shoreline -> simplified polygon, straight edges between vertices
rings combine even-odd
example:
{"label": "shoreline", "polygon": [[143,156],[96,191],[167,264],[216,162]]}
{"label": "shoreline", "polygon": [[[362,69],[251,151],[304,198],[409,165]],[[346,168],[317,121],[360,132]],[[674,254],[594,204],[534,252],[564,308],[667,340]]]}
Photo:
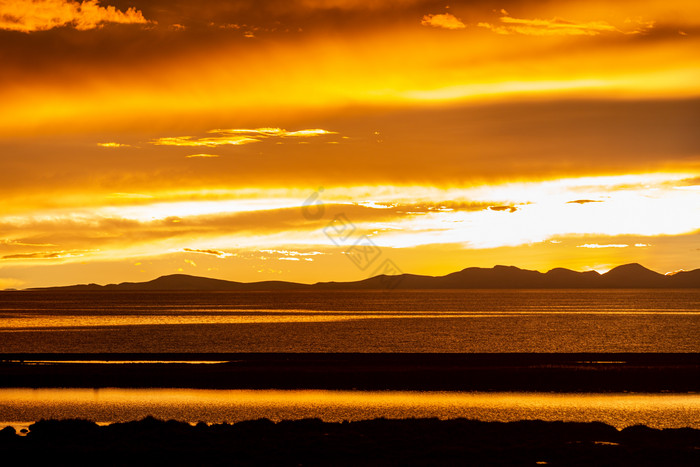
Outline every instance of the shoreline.
{"label": "shoreline", "polygon": [[0,354],[0,387],[56,388],[61,387],[84,388],[190,388],[213,389],[323,389],[358,390],[586,392],[700,393],[700,354],[642,354],[620,353],[536,354],[435,354],[317,353],[155,354],[83,354]]}
{"label": "shoreline", "polygon": [[96,459],[111,465],[151,465],[156,459],[160,464],[177,465],[209,464],[223,462],[238,465],[525,465],[543,464],[560,465],[697,465],[700,460],[700,430],[687,428],[659,430],[642,426],[634,426],[619,430],[600,422],[584,423],[529,421],[507,422],[483,422],[465,419],[442,420],[434,419],[378,419],[353,422],[329,423],[316,419],[274,422],[264,419],[228,424],[189,424],[172,420],[164,421],[148,417],[142,420],[101,426],[86,420],[45,420],[32,424],[28,436],[17,436],[12,429],[0,430],[0,446],[5,456],[15,456],[30,465],[49,456],[59,464],[81,465],[94,464]]}

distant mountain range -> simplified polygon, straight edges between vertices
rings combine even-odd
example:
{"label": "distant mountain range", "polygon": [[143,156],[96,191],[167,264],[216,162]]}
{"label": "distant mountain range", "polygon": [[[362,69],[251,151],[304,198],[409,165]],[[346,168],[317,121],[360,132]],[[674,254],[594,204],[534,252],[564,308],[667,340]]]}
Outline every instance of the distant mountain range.
{"label": "distant mountain range", "polygon": [[509,289],[616,288],[700,288],[700,269],[679,272],[671,275],[663,275],[635,263],[619,266],[603,274],[594,271],[578,272],[562,268],[555,268],[545,273],[508,266],[496,266],[492,268],[469,268],[443,276],[430,276],[407,274],[392,276],[381,275],[358,281],[348,282],[321,282],[314,284],[304,284],[280,281],[269,281],[245,283],[179,274],[163,276],[148,282],[127,282],[102,286],[95,284],[87,284],[26,290],[103,291],[267,291],[292,290],[358,290],[387,289]]}

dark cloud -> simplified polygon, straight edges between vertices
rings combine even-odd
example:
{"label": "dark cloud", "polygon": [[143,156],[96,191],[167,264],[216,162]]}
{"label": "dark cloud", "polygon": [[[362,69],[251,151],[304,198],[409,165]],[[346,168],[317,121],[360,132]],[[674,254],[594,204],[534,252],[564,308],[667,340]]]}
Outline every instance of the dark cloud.
{"label": "dark cloud", "polygon": [[39,252],[16,254],[2,256],[0,259],[4,260],[25,259],[55,259],[68,258],[81,257],[85,251],[54,251],[52,252]]}
{"label": "dark cloud", "polygon": [[579,199],[575,200],[567,201],[567,204],[581,204],[594,203],[602,202],[604,201],[600,200],[582,199]]}
{"label": "dark cloud", "polygon": [[519,209],[518,208],[514,206],[489,206],[488,209],[492,211],[506,212],[510,212],[511,213],[515,212]]}
{"label": "dark cloud", "polygon": [[[695,130],[700,117],[700,99],[635,101],[572,100],[555,102],[523,102],[454,106],[446,108],[380,109],[356,108],[341,115],[317,115],[300,120],[282,116],[264,120],[256,119],[252,124],[296,128],[330,128],[349,139],[311,151],[307,145],[290,144],[278,145],[271,140],[249,145],[224,147],[216,153],[222,156],[195,166],[185,156],[193,153],[191,149],[146,144],[163,133],[125,140],[121,134],[99,136],[87,144],[49,136],[0,141],[0,153],[6,155],[0,175],[0,190],[10,210],[14,193],[18,204],[27,203],[34,191],[79,189],[93,192],[91,198],[99,199],[98,193],[123,192],[156,192],[161,189],[193,190],[205,186],[338,186],[348,184],[420,184],[447,185],[495,182],[523,177],[549,178],[616,173],[636,173],[674,169],[700,171],[700,132]],[[239,117],[216,117],[200,130],[242,123]],[[122,148],[110,150],[96,146],[97,142],[110,140],[149,148]],[[40,202],[50,205],[56,196],[42,196]],[[383,142],[378,144],[372,134],[381,129]],[[198,134],[193,130],[184,129],[182,134]]]}
{"label": "dark cloud", "polygon": [[[111,246],[140,243],[164,239],[175,239],[217,237],[224,235],[261,235],[285,232],[310,232],[323,230],[336,216],[342,215],[355,224],[390,222],[435,212],[463,210],[476,211],[488,208],[488,203],[460,201],[384,205],[380,208],[357,205],[327,203],[323,219],[309,220],[303,217],[300,208],[273,209],[231,214],[201,215],[182,217],[175,216],[145,222],[115,217],[107,218],[101,216],[85,217],[81,220],[66,218],[12,224],[8,222],[0,225],[0,230],[6,235],[25,236],[11,244],[0,244],[0,249],[15,251],[22,245],[33,246],[29,251],[5,255],[2,259],[58,258],[75,256],[80,253],[79,248],[96,248],[107,249]],[[183,251],[225,257],[228,253],[214,249],[200,249],[184,248]],[[59,245],[67,250],[36,252],[36,245],[40,243],[49,246]]]}

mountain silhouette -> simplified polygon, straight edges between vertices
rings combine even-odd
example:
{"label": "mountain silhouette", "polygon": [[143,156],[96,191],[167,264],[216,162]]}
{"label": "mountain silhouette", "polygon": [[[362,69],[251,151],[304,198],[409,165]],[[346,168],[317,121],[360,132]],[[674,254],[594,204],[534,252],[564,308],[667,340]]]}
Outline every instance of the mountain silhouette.
{"label": "mountain silhouette", "polygon": [[666,276],[650,270],[637,263],[633,263],[616,267],[607,272],[604,276],[608,286],[613,287],[625,288],[634,287],[656,287],[659,282],[664,280]]}
{"label": "mountain silhouette", "polygon": [[168,275],[146,282],[128,282],[107,285],[85,284],[60,287],[36,288],[26,290],[105,291],[264,291],[291,290],[361,290],[404,289],[503,289],[620,288],[700,288],[700,269],[663,275],[648,269],[636,263],[617,266],[604,274],[593,271],[579,272],[563,268],[555,268],[545,273],[508,266],[499,265],[492,268],[482,268],[472,267],[443,276],[432,276],[405,274],[393,276],[381,275],[358,281],[346,282],[323,282],[308,284],[280,281],[267,281],[246,283],[180,274]]}

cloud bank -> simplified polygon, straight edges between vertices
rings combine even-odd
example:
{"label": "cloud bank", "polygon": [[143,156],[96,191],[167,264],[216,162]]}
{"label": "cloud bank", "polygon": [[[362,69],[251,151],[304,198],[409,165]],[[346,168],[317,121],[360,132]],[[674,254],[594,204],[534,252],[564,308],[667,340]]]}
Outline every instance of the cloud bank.
{"label": "cloud bank", "polygon": [[150,22],[144,17],[142,12],[132,7],[124,11],[119,10],[112,6],[101,7],[97,0],[88,0],[81,2],[66,0],[6,0],[0,2],[0,29],[29,33],[39,31],[44,31],[59,27],[69,26],[82,31],[98,28],[107,23],[132,24],[146,24]]}

